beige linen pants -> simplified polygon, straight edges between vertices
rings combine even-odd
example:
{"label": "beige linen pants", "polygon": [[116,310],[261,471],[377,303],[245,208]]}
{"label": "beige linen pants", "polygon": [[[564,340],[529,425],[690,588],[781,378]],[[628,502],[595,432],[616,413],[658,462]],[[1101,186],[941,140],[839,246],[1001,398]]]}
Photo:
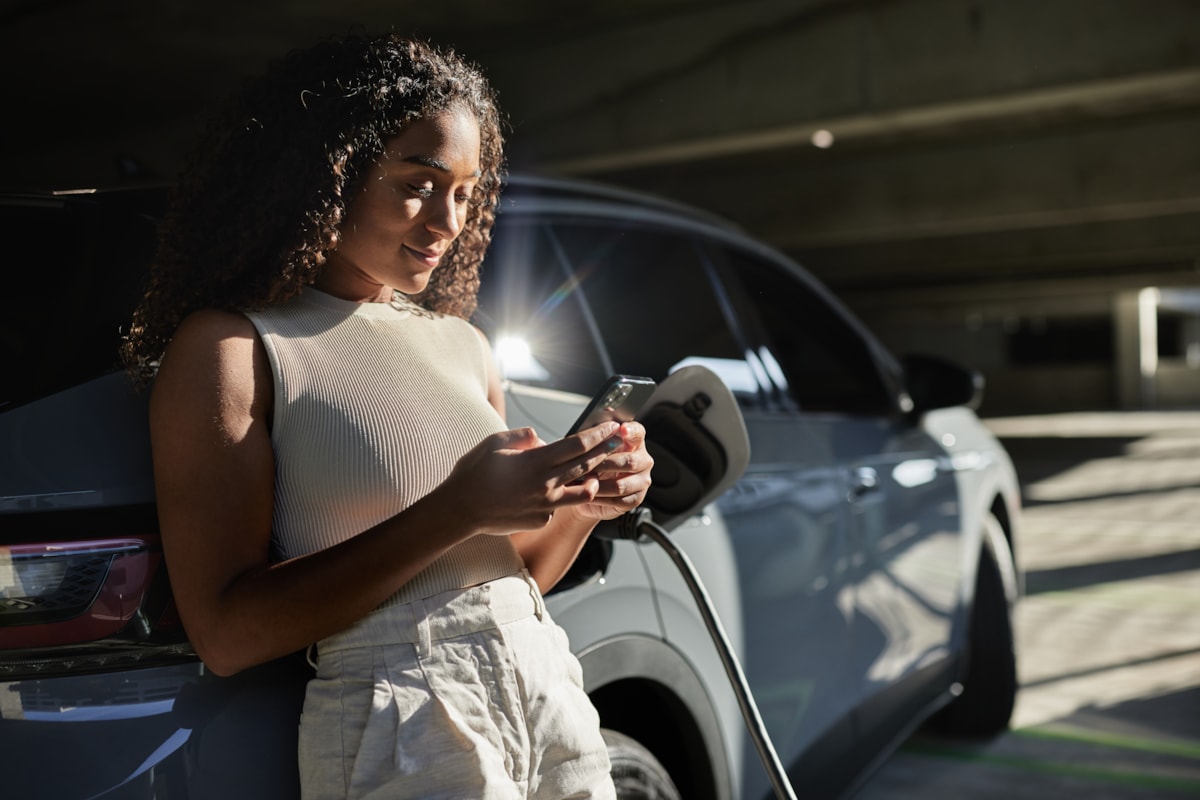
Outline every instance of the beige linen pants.
{"label": "beige linen pants", "polygon": [[405,798],[493,800],[591,798],[615,798],[606,748],[600,734],[598,715],[583,690],[580,665],[569,649],[565,632],[549,618],[535,583],[524,572],[481,585],[379,610],[351,628],[320,643],[318,671],[307,690],[300,729],[299,756],[303,799],[401,800]]}

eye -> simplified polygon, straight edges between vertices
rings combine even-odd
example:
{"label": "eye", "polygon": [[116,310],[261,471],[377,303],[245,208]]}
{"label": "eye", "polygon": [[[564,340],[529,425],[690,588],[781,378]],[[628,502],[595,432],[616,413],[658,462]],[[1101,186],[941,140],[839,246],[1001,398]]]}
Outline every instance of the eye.
{"label": "eye", "polygon": [[457,204],[462,205],[467,203],[472,199],[476,187],[474,183],[469,183],[457,187],[455,192],[454,199]]}
{"label": "eye", "polygon": [[427,199],[432,197],[435,193],[434,188],[430,185],[419,185],[409,184],[410,190],[418,197],[422,199]]}

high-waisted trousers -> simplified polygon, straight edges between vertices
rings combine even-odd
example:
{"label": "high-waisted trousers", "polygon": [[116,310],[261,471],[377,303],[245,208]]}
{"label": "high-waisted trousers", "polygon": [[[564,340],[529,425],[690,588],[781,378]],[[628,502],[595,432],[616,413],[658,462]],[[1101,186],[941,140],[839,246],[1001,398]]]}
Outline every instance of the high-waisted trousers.
{"label": "high-waisted trousers", "polygon": [[400,800],[405,798],[495,800],[615,798],[597,713],[583,690],[580,664],[569,649],[565,632],[550,619],[535,582],[524,571],[485,584],[378,610],[345,631],[319,642],[316,677],[308,684],[300,730],[299,756],[303,799]]}

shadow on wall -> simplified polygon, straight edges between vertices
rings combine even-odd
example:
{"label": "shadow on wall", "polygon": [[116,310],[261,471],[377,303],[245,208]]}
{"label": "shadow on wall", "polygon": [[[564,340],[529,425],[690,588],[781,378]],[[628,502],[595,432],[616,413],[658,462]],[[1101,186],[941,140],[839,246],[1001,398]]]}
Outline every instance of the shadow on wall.
{"label": "shadow on wall", "polygon": [[996,367],[983,370],[986,386],[980,412],[984,416],[1051,413],[1084,410],[1111,410],[1117,407],[1114,370],[1106,365],[1050,365],[1002,368]]}
{"label": "shadow on wall", "polygon": [[[1045,436],[1001,436],[1000,440],[1016,466],[1018,476],[1023,487],[1040,482],[1091,461],[1125,456],[1129,451],[1129,446],[1145,437],[1138,436],[1073,436],[1069,437],[1049,435]],[[1026,505],[1035,505],[1038,501],[1024,498]]]}

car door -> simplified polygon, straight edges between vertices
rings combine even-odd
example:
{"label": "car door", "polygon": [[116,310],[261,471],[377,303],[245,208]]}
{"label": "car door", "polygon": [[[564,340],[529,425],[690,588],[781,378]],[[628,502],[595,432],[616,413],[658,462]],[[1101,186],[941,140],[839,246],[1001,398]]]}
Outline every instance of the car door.
{"label": "car door", "polygon": [[[611,224],[557,223],[553,229],[575,269],[615,370],[661,378],[683,365],[704,364],[723,378],[739,402],[751,442],[752,460],[742,480],[716,504],[729,531],[742,608],[743,666],[772,739],[785,762],[792,763],[818,741],[831,742],[840,734],[848,745],[848,727],[839,725],[849,712],[845,664],[851,652],[850,605],[846,601],[848,566],[847,525],[836,473],[831,469],[832,443],[775,397],[767,366],[748,345],[728,298],[716,281],[711,259],[692,234],[627,222],[615,235]],[[762,770],[750,766],[742,796],[757,796],[768,787]],[[755,766],[757,756],[747,743],[744,759]],[[684,549],[691,543],[690,532],[676,537]]]}
{"label": "car door", "polygon": [[852,645],[845,663],[855,712],[856,737],[871,753],[911,720],[946,682],[950,663],[951,629],[961,587],[958,494],[946,452],[904,412],[906,399],[885,353],[825,290],[771,258],[733,248],[721,248],[722,274],[737,287],[756,344],[795,404],[800,427],[821,442],[836,474],[841,503],[848,521],[848,583],[853,586],[840,607],[853,617]]}

